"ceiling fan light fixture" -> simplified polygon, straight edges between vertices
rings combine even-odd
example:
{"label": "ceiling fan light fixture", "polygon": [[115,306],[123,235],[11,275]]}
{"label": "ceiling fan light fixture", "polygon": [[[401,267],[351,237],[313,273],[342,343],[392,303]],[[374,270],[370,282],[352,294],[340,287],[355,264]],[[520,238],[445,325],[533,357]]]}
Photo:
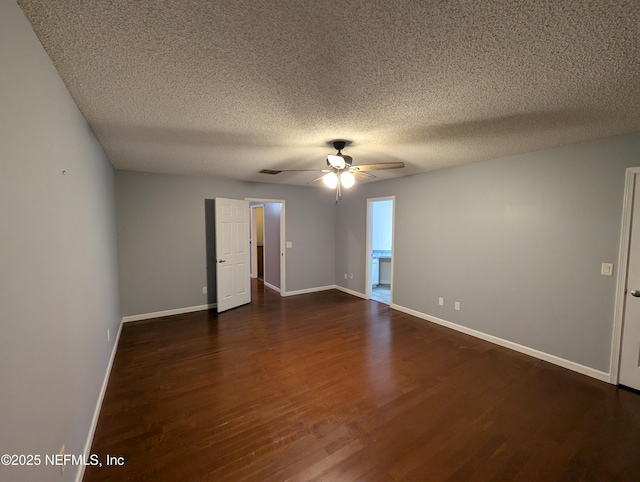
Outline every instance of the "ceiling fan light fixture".
{"label": "ceiling fan light fixture", "polygon": [[324,184],[328,187],[332,189],[336,188],[338,184],[338,177],[335,172],[331,172],[327,174],[322,178]]}
{"label": "ceiling fan light fixture", "polygon": [[329,165],[337,169],[343,169],[346,165],[344,157],[341,155],[328,155],[327,157],[327,161]]}
{"label": "ceiling fan light fixture", "polygon": [[356,173],[359,177],[371,180],[377,177],[366,171],[371,171],[385,169],[396,169],[405,167],[404,163],[399,161],[395,162],[388,162],[373,164],[367,164],[353,165],[353,157],[343,154],[342,149],[350,142],[342,140],[337,140],[332,142],[333,146],[336,150],[336,154],[331,154],[326,157],[327,168],[323,169],[286,169],[276,170],[264,169],[259,172],[273,175],[285,172],[298,172],[305,171],[326,173],[308,182],[310,185],[322,180],[324,185],[328,188],[335,190],[336,198],[336,204],[341,199],[342,193],[342,189],[348,189],[355,185],[356,181]]}
{"label": "ceiling fan light fixture", "polygon": [[349,171],[345,171],[340,174],[340,180],[342,187],[346,188],[347,189],[351,187],[355,184],[355,179],[354,175],[350,172]]}

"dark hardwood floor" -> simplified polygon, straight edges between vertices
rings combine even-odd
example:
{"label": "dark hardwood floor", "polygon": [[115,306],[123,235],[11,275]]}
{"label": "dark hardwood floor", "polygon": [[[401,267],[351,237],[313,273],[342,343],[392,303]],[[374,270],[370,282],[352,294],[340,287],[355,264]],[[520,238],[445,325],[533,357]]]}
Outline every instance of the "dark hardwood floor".
{"label": "dark hardwood floor", "polygon": [[254,283],[252,304],[221,314],[199,312],[131,323],[124,326],[92,447],[93,454],[124,457],[124,466],[87,467],[84,480],[226,480],[281,481],[285,480],[394,481],[404,480],[517,481],[640,481],[640,395],[389,309],[387,305],[332,291],[285,298]]}

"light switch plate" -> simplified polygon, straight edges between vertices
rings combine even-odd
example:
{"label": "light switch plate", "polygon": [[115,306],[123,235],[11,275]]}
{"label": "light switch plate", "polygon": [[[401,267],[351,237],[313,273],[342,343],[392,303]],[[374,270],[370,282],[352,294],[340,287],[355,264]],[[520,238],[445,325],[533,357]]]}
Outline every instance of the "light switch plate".
{"label": "light switch plate", "polygon": [[613,264],[611,263],[602,263],[601,268],[601,275],[606,276],[612,276],[613,274]]}
{"label": "light switch plate", "polygon": [[292,242],[290,241],[286,241],[286,248],[292,248]]}

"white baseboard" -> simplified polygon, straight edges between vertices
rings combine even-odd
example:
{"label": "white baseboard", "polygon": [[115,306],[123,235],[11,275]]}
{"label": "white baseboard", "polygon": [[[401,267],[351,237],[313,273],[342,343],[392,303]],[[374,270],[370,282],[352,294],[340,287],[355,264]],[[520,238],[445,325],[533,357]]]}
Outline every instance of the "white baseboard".
{"label": "white baseboard", "polygon": [[[119,325],[118,331],[115,338],[112,350],[105,374],[94,412],[84,450],[84,460],[88,460],[100,413],[103,401],[106,391],[110,375],[121,335],[124,319],[122,319]],[[86,466],[83,464],[79,464],[77,473],[75,478],[76,482],[81,482],[83,478]]]}
{"label": "white baseboard", "polygon": [[279,293],[281,292],[280,288],[277,287],[265,281],[263,281],[264,286],[265,286]]}
{"label": "white baseboard", "polygon": [[216,303],[211,304],[207,304],[194,306],[175,309],[156,312],[135,315],[127,316],[123,317],[122,321],[125,323],[129,322],[138,321],[155,318],[180,314],[206,310],[217,307]]}
{"label": "white baseboard", "polygon": [[346,293],[363,299],[367,299],[365,294],[356,291],[337,285],[329,285],[293,291],[283,292],[281,296],[293,296],[297,295],[310,293],[330,290],[335,289]]}
{"label": "white baseboard", "polygon": [[416,317],[481,339],[548,362],[591,377],[606,382],[610,383],[610,374],[562,358],[491,335],[466,327],[408,308],[395,304],[391,304],[391,308],[411,315]]}
{"label": "white baseboard", "polygon": [[368,299],[365,294],[343,287],[339,285],[335,285],[335,289],[360,298],[364,299]]}
{"label": "white baseboard", "polygon": [[324,286],[305,289],[292,291],[287,291],[282,293],[281,292],[282,296],[293,296],[297,295],[310,293],[335,289],[335,285],[327,285],[329,286]]}

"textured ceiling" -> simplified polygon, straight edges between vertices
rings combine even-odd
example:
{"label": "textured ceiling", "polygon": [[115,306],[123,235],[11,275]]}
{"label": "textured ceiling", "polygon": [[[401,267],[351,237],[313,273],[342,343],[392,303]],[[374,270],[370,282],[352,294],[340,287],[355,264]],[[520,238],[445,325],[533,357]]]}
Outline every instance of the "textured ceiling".
{"label": "textured ceiling", "polygon": [[375,173],[382,179],[640,130],[640,4],[639,0],[551,1],[463,0],[459,1],[277,0],[229,1],[184,0],[56,0],[19,0],[19,4],[116,169],[222,177],[255,181],[303,184],[317,176],[313,173],[258,174],[259,169],[322,169],[333,138],[352,141],[345,151],[358,164],[404,160],[407,168]]}

